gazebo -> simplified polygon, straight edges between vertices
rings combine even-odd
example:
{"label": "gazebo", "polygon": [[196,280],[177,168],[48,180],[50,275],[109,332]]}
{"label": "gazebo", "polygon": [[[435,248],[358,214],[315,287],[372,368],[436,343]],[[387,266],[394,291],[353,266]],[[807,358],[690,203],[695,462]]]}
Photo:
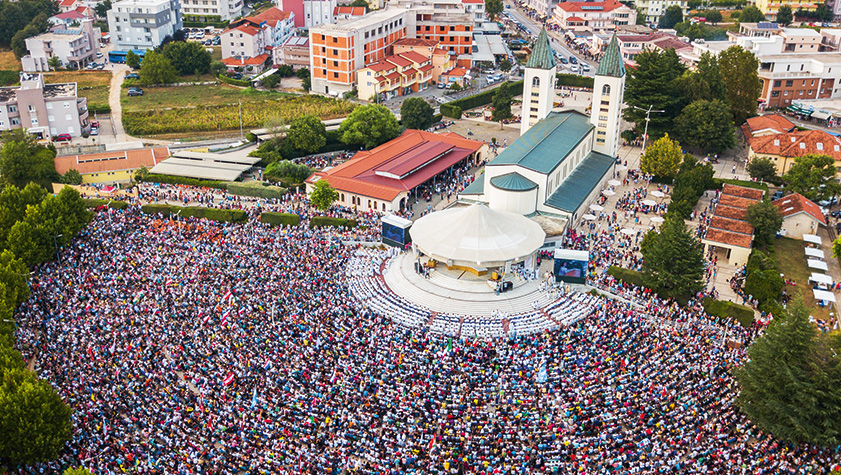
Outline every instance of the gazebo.
{"label": "gazebo", "polygon": [[450,268],[454,267],[475,270],[478,275],[484,273],[487,268],[500,267],[523,261],[533,256],[543,244],[546,236],[540,225],[519,214],[503,211],[492,210],[480,202],[467,207],[453,208],[432,213],[417,220],[410,230],[413,248],[431,259],[444,263]]}

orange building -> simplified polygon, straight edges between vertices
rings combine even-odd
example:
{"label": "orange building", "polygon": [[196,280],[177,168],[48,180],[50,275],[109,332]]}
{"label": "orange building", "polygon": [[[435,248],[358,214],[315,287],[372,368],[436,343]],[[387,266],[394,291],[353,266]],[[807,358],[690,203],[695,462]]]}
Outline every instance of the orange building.
{"label": "orange building", "polygon": [[310,51],[311,91],[318,93],[337,95],[353,90],[357,81],[357,71],[366,65],[379,61],[392,54],[392,43],[407,36],[409,32],[408,27],[407,10],[398,8],[390,8],[365,15],[359,19],[337,24],[321,25],[310,30]]}
{"label": "orange building", "polygon": [[473,40],[473,21],[468,14],[447,14],[422,11],[418,12],[412,11],[416,14],[415,23],[415,38],[434,41],[438,42],[438,47],[459,56],[456,62],[458,66],[470,68]]}
{"label": "orange building", "polygon": [[431,63],[431,58],[413,51],[409,51],[388,57],[383,60],[360,69],[358,73],[358,85],[359,97],[363,99],[378,98],[384,100],[428,89],[433,76],[433,67]]}
{"label": "orange building", "polygon": [[397,41],[393,44],[394,54],[398,54],[412,51],[430,58],[433,67],[432,74],[433,82],[438,82],[443,74],[455,67],[457,55],[439,47],[437,41],[417,38],[405,38]]}

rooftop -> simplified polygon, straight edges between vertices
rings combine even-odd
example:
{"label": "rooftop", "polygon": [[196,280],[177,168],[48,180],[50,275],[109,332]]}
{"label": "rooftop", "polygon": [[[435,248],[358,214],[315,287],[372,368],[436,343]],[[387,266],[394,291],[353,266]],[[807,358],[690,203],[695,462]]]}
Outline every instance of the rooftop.
{"label": "rooftop", "polygon": [[433,40],[429,40],[418,38],[401,38],[393,43],[393,46],[422,46],[433,47],[438,45],[438,41]]}
{"label": "rooftop", "polygon": [[793,193],[778,199],[772,202],[780,211],[784,218],[804,212],[811,216],[816,220],[822,224],[826,224],[825,218],[819,206],[798,193]]}
{"label": "rooftop", "polygon": [[826,132],[818,130],[808,130],[766,135],[749,139],[750,147],[755,154],[773,155],[787,157],[797,157],[809,154],[819,153],[832,156],[836,160],[841,160],[841,141],[836,137]]}
{"label": "rooftop", "polygon": [[308,47],[309,43],[309,37],[291,36],[283,43],[282,47]]}
{"label": "rooftop", "polygon": [[545,205],[570,213],[576,213],[591,193],[601,182],[605,175],[616,163],[615,158],[592,150],[546,201]]}
{"label": "rooftop", "polygon": [[611,11],[625,6],[621,3],[614,0],[606,0],[608,1],[596,2],[565,2],[558,4],[556,8],[558,8],[567,12],[580,12],[584,13],[591,12],[600,12]]}
{"label": "rooftop", "polygon": [[405,14],[408,10],[401,8],[386,8],[388,9],[378,10],[363,16],[346,21],[333,24],[326,24],[311,28],[311,32],[321,33],[340,32],[349,32],[376,26],[383,22],[387,22],[397,17]]}
{"label": "rooftop", "polygon": [[554,55],[545,27],[544,27],[539,34],[532,51],[524,68],[549,69],[554,68],[556,64]]}
{"label": "rooftop", "polygon": [[517,173],[514,172],[494,177],[490,181],[491,185],[501,190],[512,191],[528,191],[537,188],[537,184]]}
{"label": "rooftop", "polygon": [[165,147],[151,148],[97,153],[93,154],[58,156],[54,159],[56,170],[59,174],[63,174],[73,168],[83,174],[98,173],[138,169],[144,166],[149,168],[153,167],[169,156],[169,150]]}
{"label": "rooftop", "polygon": [[749,248],[752,242],[754,228],[745,220],[747,207],[760,201],[765,194],[762,190],[734,185],[724,184],[718,203],[715,208],[703,240],[720,244],[745,248]]}
{"label": "rooftop", "polygon": [[789,132],[795,128],[795,124],[785,117],[779,114],[769,114],[766,115],[749,118],[746,123],[750,131],[753,133],[764,130],[772,130],[778,133]]}
{"label": "rooftop", "polygon": [[597,68],[596,75],[621,78],[625,75],[625,71],[624,62],[619,47],[615,32],[605,51],[604,55]]}

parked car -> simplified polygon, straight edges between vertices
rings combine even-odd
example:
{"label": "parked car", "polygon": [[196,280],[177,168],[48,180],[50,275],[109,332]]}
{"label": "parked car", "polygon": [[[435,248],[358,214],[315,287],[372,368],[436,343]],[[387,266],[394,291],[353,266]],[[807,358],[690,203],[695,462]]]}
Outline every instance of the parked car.
{"label": "parked car", "polygon": [[489,69],[482,71],[484,74],[488,74],[491,75],[495,73],[495,70],[491,69]]}
{"label": "parked car", "polygon": [[559,58],[561,63],[566,64],[568,64],[568,59],[562,56]]}
{"label": "parked car", "polygon": [[784,195],[783,190],[776,190],[772,197],[772,201],[783,197]]}
{"label": "parked car", "polygon": [[210,46],[212,45],[212,41],[211,39],[207,39],[204,41],[204,45],[206,46]]}
{"label": "parked car", "polygon": [[212,40],[212,45],[217,46],[221,44],[221,39],[217,37]]}
{"label": "parked car", "polygon": [[244,76],[240,73],[236,73],[230,76],[230,77],[235,80],[241,80],[243,77]]}
{"label": "parked car", "polygon": [[140,88],[134,87],[130,87],[127,92],[128,96],[142,96],[144,91]]}
{"label": "parked car", "polygon": [[125,76],[125,79],[139,79],[139,74],[137,73],[130,73]]}
{"label": "parked car", "polygon": [[95,128],[99,128],[100,124],[99,124],[98,120],[95,120],[91,121],[91,127]]}
{"label": "parked car", "polygon": [[439,89],[444,89],[446,86],[447,85],[443,82],[438,82],[437,87]]}
{"label": "parked car", "polygon": [[97,52],[96,55],[97,58],[101,58],[103,57],[103,53],[99,52]]}
{"label": "parked car", "polygon": [[99,129],[95,127],[92,127],[90,133],[90,135],[95,136],[99,134]]}
{"label": "parked car", "polygon": [[576,57],[574,56],[570,56],[569,59],[570,63],[575,64],[579,63],[578,62]]}
{"label": "parked car", "polygon": [[65,134],[60,134],[53,136],[53,141],[58,142],[68,142],[72,141],[72,137],[70,134],[64,133]]}
{"label": "parked car", "polygon": [[570,66],[570,70],[574,73],[578,73],[580,69],[578,66],[573,64],[574,65]]}
{"label": "parked car", "polygon": [[590,67],[588,64],[584,63],[582,63],[581,66],[582,71],[587,72],[585,71],[590,71]]}

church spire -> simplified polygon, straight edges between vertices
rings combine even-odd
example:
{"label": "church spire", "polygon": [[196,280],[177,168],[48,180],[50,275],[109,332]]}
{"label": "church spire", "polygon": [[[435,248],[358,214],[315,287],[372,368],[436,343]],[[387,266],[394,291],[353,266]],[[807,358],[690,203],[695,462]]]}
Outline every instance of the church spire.
{"label": "church spire", "polygon": [[625,74],[624,62],[621,56],[616,33],[615,31],[611,40],[605,51],[604,55],[600,63],[596,72],[596,76],[623,77]]}
{"label": "church spire", "polygon": [[529,57],[525,67],[527,68],[546,69],[553,69],[556,65],[555,59],[545,26],[543,27],[536,40],[534,48]]}

